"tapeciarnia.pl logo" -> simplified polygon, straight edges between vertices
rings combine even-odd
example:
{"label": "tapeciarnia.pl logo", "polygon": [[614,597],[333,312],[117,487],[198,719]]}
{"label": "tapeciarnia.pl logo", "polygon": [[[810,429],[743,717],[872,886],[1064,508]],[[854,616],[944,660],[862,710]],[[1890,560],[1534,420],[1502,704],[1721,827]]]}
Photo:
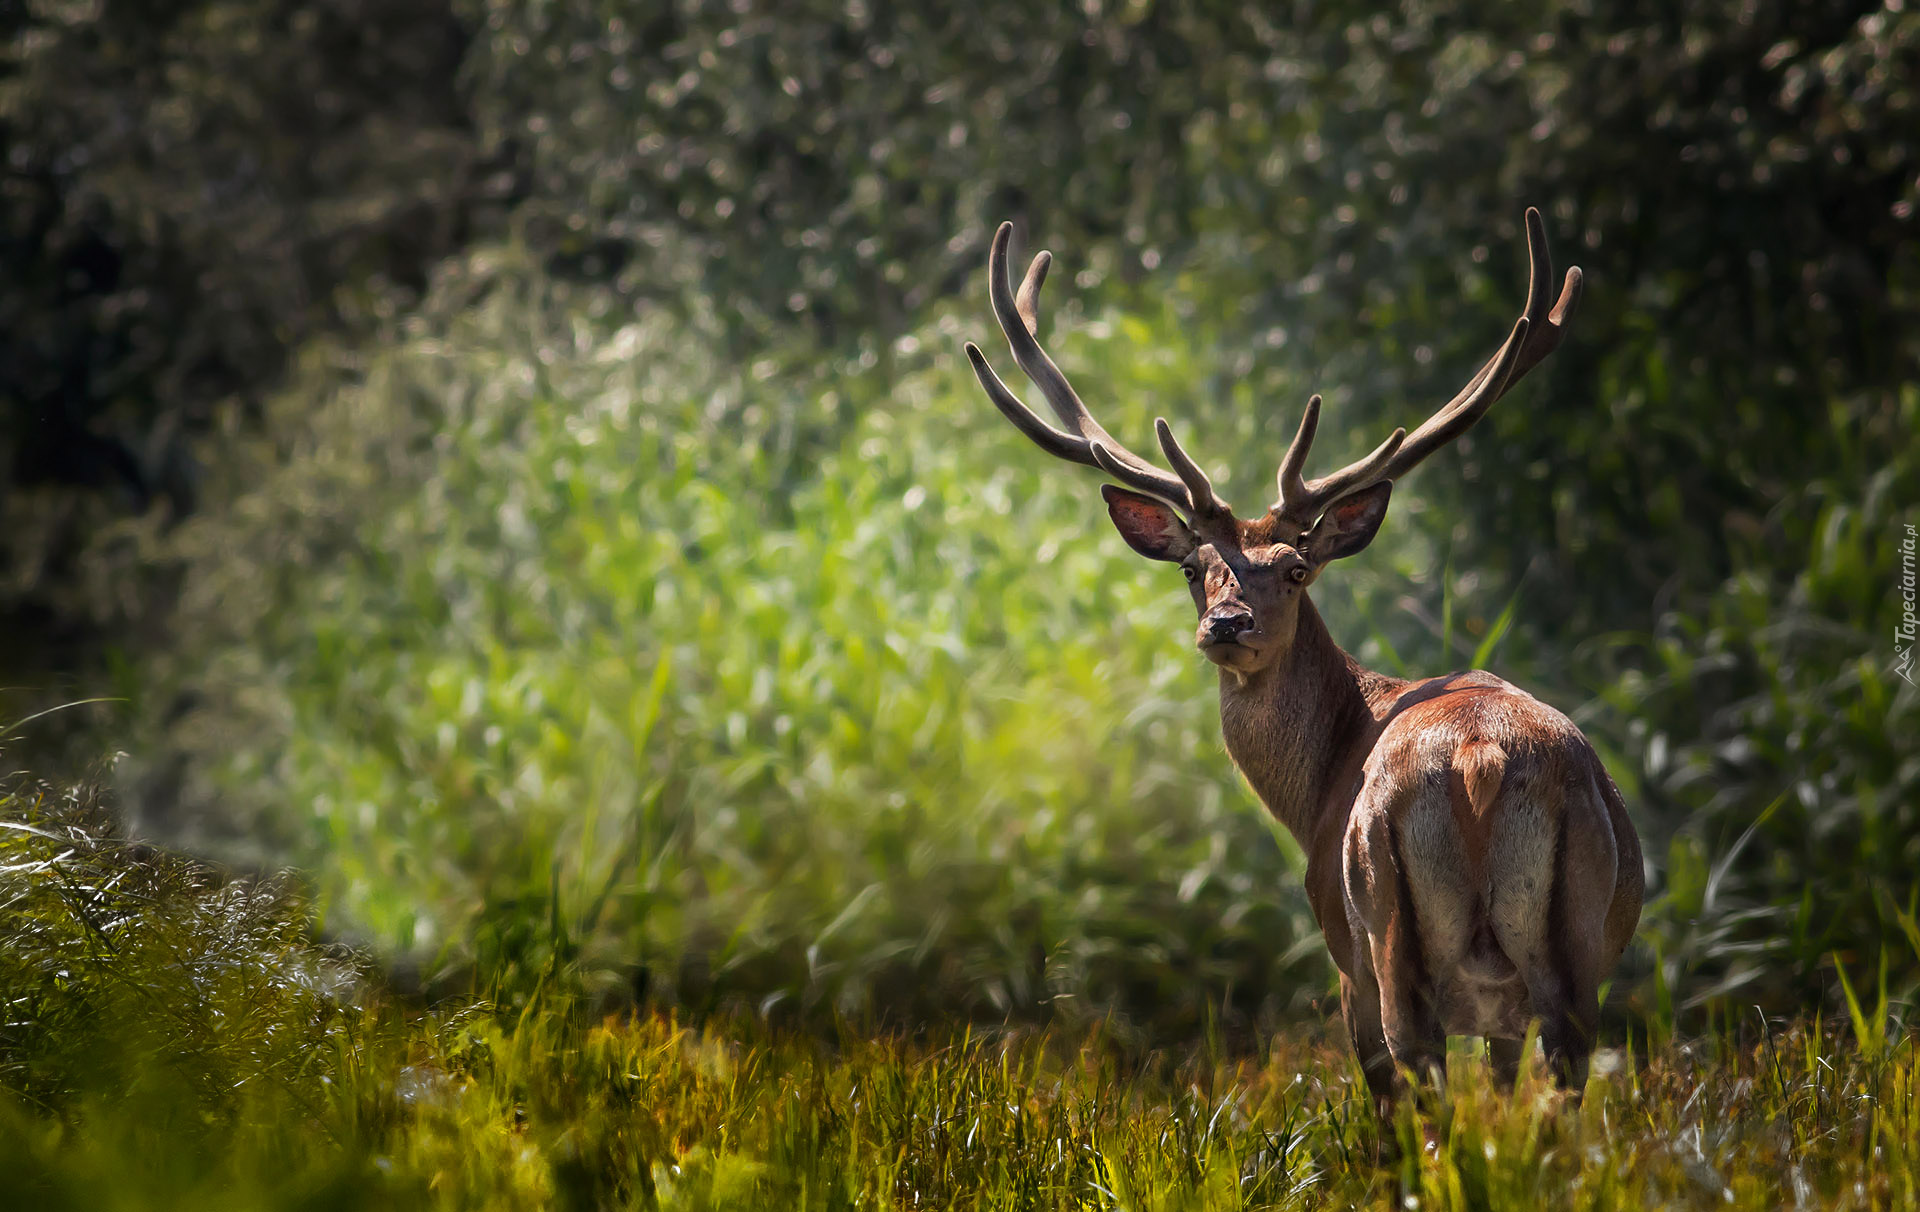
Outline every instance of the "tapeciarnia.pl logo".
{"label": "tapeciarnia.pl logo", "polygon": [[1920,616],[1916,613],[1920,604],[1920,596],[1916,590],[1916,525],[1906,524],[1904,537],[1900,545],[1901,559],[1900,590],[1902,611],[1895,629],[1895,672],[1910,685],[1915,685],[1914,655],[1916,634],[1920,629]]}

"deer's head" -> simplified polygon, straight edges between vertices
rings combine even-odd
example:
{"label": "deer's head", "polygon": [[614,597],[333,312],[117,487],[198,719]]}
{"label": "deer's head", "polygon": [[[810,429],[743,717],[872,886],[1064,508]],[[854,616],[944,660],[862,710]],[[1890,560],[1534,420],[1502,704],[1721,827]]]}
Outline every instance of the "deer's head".
{"label": "deer's head", "polygon": [[1210,660],[1244,678],[1278,663],[1290,649],[1305,591],[1330,563],[1367,547],[1384,519],[1393,481],[1465,431],[1523,375],[1558,346],[1579,299],[1581,272],[1571,267],[1552,307],[1552,270],[1540,213],[1529,207],[1526,217],[1531,272],[1527,305],[1503,345],[1455,397],[1411,434],[1398,428],[1371,454],[1326,476],[1307,481],[1302,472],[1320,420],[1321,397],[1310,398],[1298,431],[1279,464],[1277,500],[1261,515],[1243,519],[1215,492],[1207,475],[1179,444],[1164,418],[1156,421],[1157,438],[1170,472],[1127,450],[1097,423],[1038,341],[1038,295],[1052,261],[1049,252],[1036,255],[1016,296],[1010,288],[1007,262],[1013,226],[1003,223],[992,241],[989,262],[991,304],[1019,365],[1043,393],[1065,430],[1040,419],[999,378],[975,344],[964,347],[981,384],[1004,416],[1045,451],[1066,460],[1099,468],[1123,485],[1102,487],[1110,518],[1136,553],[1181,566],[1199,616],[1194,643]]}
{"label": "deer's head", "polygon": [[1385,515],[1391,483],[1383,480],[1335,502],[1306,530],[1295,529],[1274,515],[1248,522],[1228,516],[1213,525],[1188,523],[1165,501],[1107,484],[1102,490],[1114,525],[1136,553],[1180,565],[1199,618],[1193,642],[1214,663],[1245,676],[1266,668],[1289,651],[1304,592],[1331,561],[1358,552],[1371,541]]}

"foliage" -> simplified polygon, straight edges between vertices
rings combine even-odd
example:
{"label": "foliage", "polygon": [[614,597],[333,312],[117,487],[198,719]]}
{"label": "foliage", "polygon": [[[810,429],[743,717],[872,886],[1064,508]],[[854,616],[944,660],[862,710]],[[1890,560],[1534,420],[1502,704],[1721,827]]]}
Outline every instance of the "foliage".
{"label": "foliage", "polygon": [[209,0],[73,3],[39,0],[0,9],[0,239],[7,268],[0,314],[0,625],[38,639],[0,653],[0,676],[92,673],[103,637],[88,624],[105,605],[90,595],[80,555],[91,537],[119,516],[192,511],[202,485],[193,445],[223,403],[256,404],[310,334],[357,328],[405,303],[433,264],[486,224],[491,185],[454,84],[467,37],[444,4]]}
{"label": "foliage", "polygon": [[[317,878],[331,925],[452,977],[470,972],[523,994],[554,955],[585,947],[601,984],[700,1007],[724,1001],[897,1017],[1126,1014],[1159,1031],[1192,1031],[1224,999],[1233,1014],[1280,1011],[1324,992],[1324,962],[1280,850],[1221,756],[1205,667],[1182,646],[1183,600],[1105,531],[1093,482],[1032,461],[957,372],[953,324],[937,322],[897,347],[894,379],[859,361],[808,376],[771,359],[740,375],[714,364],[699,331],[658,313],[612,329],[587,323],[554,284],[507,252],[477,259],[436,294],[446,312],[364,366],[322,366],[276,406],[310,419],[312,437],[290,456],[258,447],[222,457],[246,487],[229,512],[196,520],[165,539],[186,561],[182,638],[159,679],[127,688],[150,703],[194,695],[143,751],[180,753],[187,781],[169,819],[147,819],[238,858],[290,854]],[[1103,318],[1091,349],[1153,343],[1159,359],[1111,365],[1145,385],[1179,377],[1218,319],[1172,310]],[[1412,525],[1351,583],[1373,592],[1419,549]],[[839,437],[796,438],[796,417]]]}
{"label": "foliage", "polygon": [[[48,1205],[456,1206],[1558,1206],[1916,1206],[1913,999],[1920,991],[1920,693],[1891,670],[1903,536],[1920,496],[1914,59],[1920,15],[1899,4],[1406,3],[975,5],[442,0],[376,5],[169,3],[39,3],[0,10],[0,674],[115,691],[130,827],[264,873],[298,861],[313,883],[241,878],[122,839],[88,797],[12,775],[0,788],[0,1141],[11,1183]],[[1280,1022],[1318,1017],[1330,978],[1293,866],[1226,762],[1179,591],[1106,533],[1092,483],[1036,456],[980,400],[954,350],[989,329],[977,279],[986,235],[1002,217],[1060,251],[1046,338],[1118,433],[1173,415],[1231,499],[1257,506],[1300,400],[1328,392],[1321,457],[1345,459],[1449,395],[1518,305],[1521,205],[1544,207],[1559,257],[1589,270],[1574,340],[1472,435],[1397,493],[1386,536],[1315,598],[1357,656],[1396,673],[1485,664],[1571,711],[1626,787],[1655,867],[1642,947],[1616,977],[1607,1061],[1578,1114],[1494,1094],[1463,1064],[1433,1149],[1378,1169],[1343,1049]],[[410,1007],[315,931],[377,948],[401,987],[486,994],[491,1009]]]}
{"label": "foliage", "polygon": [[[676,249],[673,273],[722,301],[730,328],[765,335],[796,315],[833,345],[865,331],[891,337],[931,302],[976,286],[987,235],[1006,218],[1071,256],[1087,289],[1178,263],[1240,302],[1252,340],[1288,344],[1334,405],[1386,430],[1449,396],[1491,348],[1512,310],[1524,204],[1552,215],[1563,258],[1585,261],[1592,277],[1575,340],[1550,366],[1552,408],[1500,409],[1432,498],[1457,518],[1461,565],[1506,578],[1537,565],[1568,634],[1653,626],[1645,606],[1662,593],[1690,612],[1732,571],[1808,540],[1802,485],[1823,474],[1861,482],[1849,452],[1904,444],[1890,393],[1916,372],[1920,104],[1907,63],[1920,43],[1920,13],[1842,0],[1789,4],[1512,3],[955,5],[699,2],[654,9],[594,0],[473,3],[477,36],[468,68],[481,130],[524,156],[532,186],[522,220],[642,292],[661,286],[658,246]],[[1604,584],[1557,592],[1594,565],[1612,570]],[[1223,350],[1216,376],[1237,378],[1236,357]]]}
{"label": "foliage", "polygon": [[[1554,603],[1572,633],[1652,627],[1644,606],[1664,594],[1692,613],[1728,574],[1808,541],[1807,479],[1851,471],[1845,450],[1899,442],[1892,391],[1915,373],[1916,100],[1910,72],[1920,13],[1844,0],[1779,5],[1583,3],[1248,4],[945,5],[475,0],[357,7],[178,0],[165,5],[33,5],[4,20],[0,128],[10,165],[5,223],[16,269],[1,300],[13,475],[68,484],[12,498],[6,557],[14,609],[39,630],[69,633],[100,604],[73,556],[112,511],[71,482],[120,483],[125,506],[198,500],[201,474],[183,441],[227,395],[257,401],[300,341],[404,302],[437,258],[510,223],[557,273],[617,284],[629,299],[705,302],[727,354],[749,360],[801,328],[834,352],[918,327],[924,309],[973,281],[991,225],[1008,216],[1082,259],[1082,289],[1183,263],[1242,300],[1249,334],[1296,349],[1337,405],[1384,427],[1459,383],[1509,313],[1520,205],[1538,202],[1594,273],[1578,340],[1549,370],[1556,409],[1504,410],[1463,453],[1458,487],[1433,493],[1458,519],[1461,563],[1507,579],[1536,566],[1553,586],[1598,563],[1617,575]],[[1805,400],[1845,402],[1838,425]],[[1560,474],[1575,450],[1586,474]]]}
{"label": "foliage", "polygon": [[[1894,667],[1903,535],[1910,533],[1920,471],[1912,459],[1898,457],[1876,472],[1863,456],[1860,482],[1811,484],[1814,530],[1791,581],[1777,582],[1756,568],[1739,571],[1697,614],[1669,608],[1646,650],[1651,659],[1622,669],[1606,694],[1611,706],[1630,722],[1630,743],[1639,753],[1654,827],[1671,835],[1664,863],[1670,896],[1657,913],[1650,941],[1666,958],[1666,981],[1695,1006],[1716,998],[1746,999],[1794,981],[1803,989],[1817,988],[1833,953],[1867,964],[1889,946],[1900,956],[1920,891],[1920,763],[1905,740],[1920,728],[1920,694]],[[1909,387],[1900,396],[1901,424],[1920,423],[1920,393]],[[1902,963],[1900,985],[1920,992],[1920,968]]]}

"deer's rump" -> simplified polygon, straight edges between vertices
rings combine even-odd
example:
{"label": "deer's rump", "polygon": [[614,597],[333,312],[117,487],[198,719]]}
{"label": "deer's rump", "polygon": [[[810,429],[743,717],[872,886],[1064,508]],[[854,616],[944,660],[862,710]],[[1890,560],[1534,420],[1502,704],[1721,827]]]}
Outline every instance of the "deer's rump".
{"label": "deer's rump", "polygon": [[1386,985],[1418,987],[1447,1034],[1522,1036],[1530,1019],[1593,985],[1617,958],[1638,916],[1640,875],[1637,840],[1620,838],[1613,808],[1619,797],[1587,741],[1563,715],[1488,674],[1448,678],[1394,714],[1369,756],[1343,848],[1348,915],[1361,951]]}

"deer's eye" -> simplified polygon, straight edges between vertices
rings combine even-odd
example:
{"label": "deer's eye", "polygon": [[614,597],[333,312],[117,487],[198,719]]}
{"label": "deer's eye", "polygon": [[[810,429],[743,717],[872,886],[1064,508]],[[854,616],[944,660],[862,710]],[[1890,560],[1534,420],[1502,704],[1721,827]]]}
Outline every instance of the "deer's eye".
{"label": "deer's eye", "polygon": [[1187,582],[1192,584],[1197,578],[1198,574],[1196,569],[1189,565],[1182,565],[1182,570]]}
{"label": "deer's eye", "polygon": [[1290,569],[1287,575],[1290,580],[1296,584],[1304,582],[1307,578],[1308,570],[1305,565],[1297,565]]}

